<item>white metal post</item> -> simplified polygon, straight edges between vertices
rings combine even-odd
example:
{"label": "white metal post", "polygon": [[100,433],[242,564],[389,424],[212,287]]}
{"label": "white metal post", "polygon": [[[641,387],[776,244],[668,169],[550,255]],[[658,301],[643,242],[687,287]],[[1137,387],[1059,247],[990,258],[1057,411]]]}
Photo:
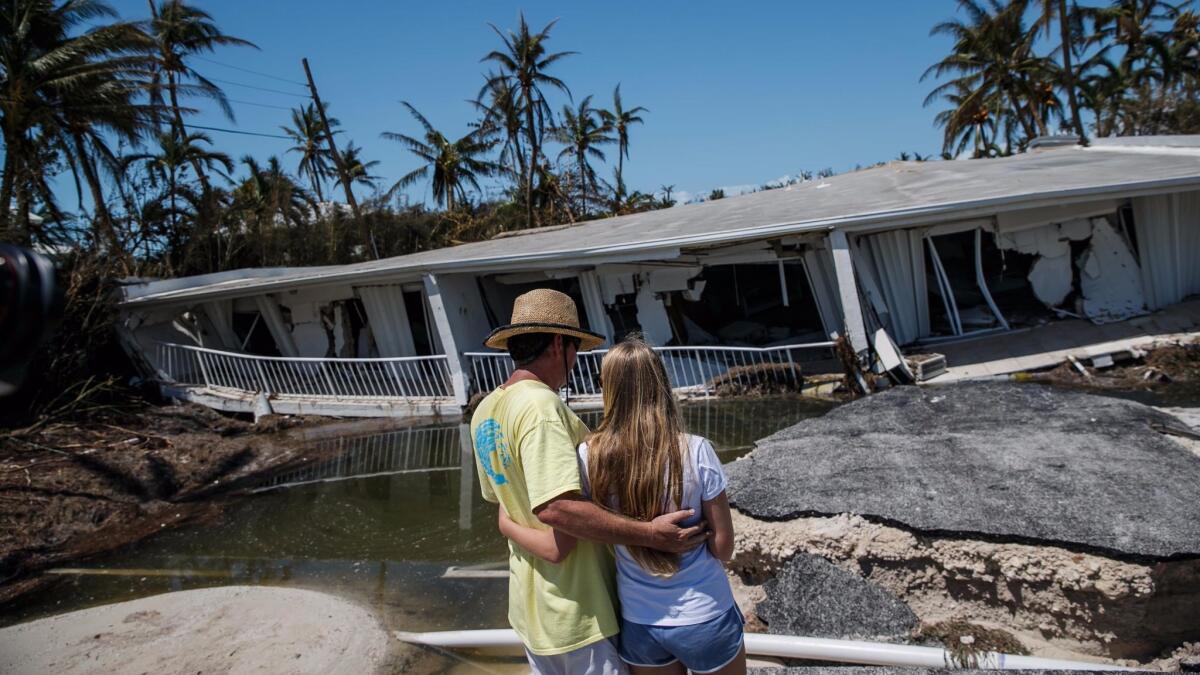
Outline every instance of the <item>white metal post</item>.
{"label": "white metal post", "polygon": [[432,274],[426,274],[423,278],[426,294],[446,358],[456,402],[460,405],[466,406],[469,399],[467,378],[462,366],[462,357],[456,343],[447,309],[437,277]]}
{"label": "white metal post", "polygon": [[594,331],[600,333],[605,336],[605,344],[610,345],[614,343],[614,330],[605,306],[598,273],[593,270],[580,272],[578,278],[586,315],[590,328]]}
{"label": "white metal post", "polygon": [[848,241],[846,235],[842,230],[831,230],[828,236],[837,280],[845,329],[852,348],[860,355],[868,349],[868,343]]}

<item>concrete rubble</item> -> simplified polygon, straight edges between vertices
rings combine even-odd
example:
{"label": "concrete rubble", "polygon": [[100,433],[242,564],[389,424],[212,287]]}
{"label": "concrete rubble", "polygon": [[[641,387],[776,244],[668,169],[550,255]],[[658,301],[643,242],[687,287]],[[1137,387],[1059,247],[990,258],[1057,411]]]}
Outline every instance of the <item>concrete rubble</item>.
{"label": "concrete rubble", "polygon": [[766,600],[758,604],[756,612],[768,625],[772,633],[816,637],[845,638],[884,641],[905,641],[917,625],[917,618],[910,608],[894,596],[865,580],[859,575],[842,569],[818,556],[802,553],[797,555],[772,579],[764,585]]}
{"label": "concrete rubble", "polygon": [[935,389],[901,388],[838,408],[765,439],[754,452],[728,467],[739,544],[731,567],[752,585],[779,576],[781,581],[763,585],[769,629],[805,618],[801,592],[771,593],[789,584],[788,562],[800,556],[816,555],[901,600],[924,625],[957,619],[1009,632],[1034,654],[1067,658],[1086,656],[1149,662],[1200,638],[1200,508],[1195,497],[1200,478],[1200,460],[1180,443],[1151,429],[1151,424],[1181,424],[1169,415],[1137,403],[1032,385],[977,384]]}

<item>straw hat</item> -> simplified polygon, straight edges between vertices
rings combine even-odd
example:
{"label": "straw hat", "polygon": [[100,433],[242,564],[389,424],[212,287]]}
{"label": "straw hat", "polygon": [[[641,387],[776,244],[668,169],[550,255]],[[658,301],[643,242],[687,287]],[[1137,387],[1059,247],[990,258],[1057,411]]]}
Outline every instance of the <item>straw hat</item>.
{"label": "straw hat", "polygon": [[569,296],[559,291],[544,288],[530,291],[517,297],[514,303],[510,324],[495,329],[485,341],[486,346],[497,349],[507,349],[507,339],[515,335],[535,333],[561,334],[578,338],[581,342],[580,351],[590,350],[605,342],[603,336],[580,328],[576,305]]}

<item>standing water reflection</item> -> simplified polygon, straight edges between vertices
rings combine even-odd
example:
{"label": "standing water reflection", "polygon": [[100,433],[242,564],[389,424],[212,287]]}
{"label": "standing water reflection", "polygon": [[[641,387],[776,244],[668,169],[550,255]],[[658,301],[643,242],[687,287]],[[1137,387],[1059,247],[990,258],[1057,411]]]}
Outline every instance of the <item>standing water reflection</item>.
{"label": "standing water reflection", "polygon": [[[340,437],[319,442],[335,458],[266,479],[250,497],[235,499],[217,523],[179,528],[85,563],[84,567],[103,573],[70,575],[61,583],[32,596],[4,616],[4,623],[15,623],[40,616],[176,590],[231,584],[260,584],[312,588],[349,597],[375,609],[389,629],[420,630],[468,629],[506,626],[506,586],[501,579],[442,578],[448,566],[503,562],[506,544],[495,526],[496,508],[480,498],[470,446],[456,423]],[[800,398],[763,398],[687,404],[682,408],[689,431],[711,438],[724,462],[746,453],[757,440],[803,419],[825,413],[831,404]],[[581,415],[591,428],[600,420],[599,412]]]}

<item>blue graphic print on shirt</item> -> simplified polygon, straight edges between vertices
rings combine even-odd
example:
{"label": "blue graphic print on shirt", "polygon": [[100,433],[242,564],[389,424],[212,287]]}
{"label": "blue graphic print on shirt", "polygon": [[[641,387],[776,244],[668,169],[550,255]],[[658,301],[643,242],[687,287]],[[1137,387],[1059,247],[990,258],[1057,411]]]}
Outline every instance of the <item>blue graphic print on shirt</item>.
{"label": "blue graphic print on shirt", "polygon": [[494,453],[499,461],[502,468],[511,466],[511,457],[508,452],[500,425],[495,419],[489,418],[481,423],[475,433],[474,444],[475,450],[483,469],[496,486],[507,484],[507,477],[498,471],[495,466]]}

